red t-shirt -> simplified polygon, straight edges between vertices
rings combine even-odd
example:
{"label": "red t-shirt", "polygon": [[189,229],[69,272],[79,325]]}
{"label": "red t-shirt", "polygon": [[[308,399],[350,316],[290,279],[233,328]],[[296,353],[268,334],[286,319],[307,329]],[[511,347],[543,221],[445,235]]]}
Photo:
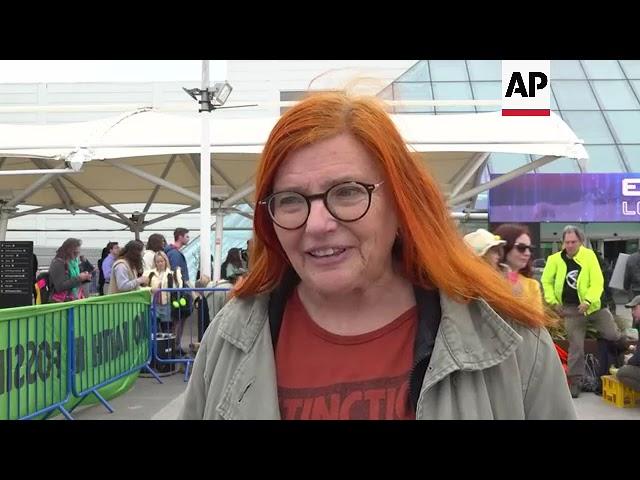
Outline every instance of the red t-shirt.
{"label": "red t-shirt", "polygon": [[385,326],[372,332],[353,336],[340,336],[324,330],[313,321],[304,307],[296,291],[286,304],[276,350],[276,363],[280,411],[283,419],[415,419],[415,414],[409,402],[409,377],[413,361],[413,354],[417,323],[417,308],[413,307]]}

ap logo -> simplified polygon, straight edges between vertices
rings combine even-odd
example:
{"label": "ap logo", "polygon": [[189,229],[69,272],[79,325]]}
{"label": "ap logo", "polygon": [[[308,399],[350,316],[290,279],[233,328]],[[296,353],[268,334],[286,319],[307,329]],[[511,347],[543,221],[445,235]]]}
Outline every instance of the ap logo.
{"label": "ap logo", "polygon": [[527,61],[523,60],[502,60],[502,116],[550,116],[550,61],[546,60]]}

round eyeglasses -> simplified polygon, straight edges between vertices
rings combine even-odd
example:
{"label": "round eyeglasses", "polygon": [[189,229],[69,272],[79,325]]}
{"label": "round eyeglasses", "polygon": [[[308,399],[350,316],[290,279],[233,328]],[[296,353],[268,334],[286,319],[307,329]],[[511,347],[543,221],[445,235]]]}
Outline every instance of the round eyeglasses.
{"label": "round eyeglasses", "polygon": [[325,206],[332,216],[342,222],[354,222],[365,216],[371,206],[371,195],[384,181],[374,184],[351,181],[337,184],[329,188],[326,192],[309,196],[293,191],[286,191],[273,193],[258,203],[266,206],[273,222],[283,229],[292,230],[298,229],[306,223],[310,213],[311,201],[318,199],[322,199]]}

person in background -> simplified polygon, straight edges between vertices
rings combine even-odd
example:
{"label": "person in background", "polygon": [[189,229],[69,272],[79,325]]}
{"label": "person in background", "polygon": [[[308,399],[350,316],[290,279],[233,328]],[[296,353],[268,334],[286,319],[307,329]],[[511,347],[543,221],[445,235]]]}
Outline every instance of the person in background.
{"label": "person in background", "polygon": [[149,284],[155,297],[154,302],[155,303],[156,317],[159,323],[160,331],[169,333],[172,319],[171,312],[171,296],[170,292],[156,292],[157,289],[182,288],[182,280],[179,267],[176,271],[171,270],[169,261],[164,251],[159,251],[154,254],[154,268],[145,272],[149,279]]}
{"label": "person in background", "polygon": [[51,292],[49,300],[53,302],[65,302],[83,298],[82,283],[90,281],[91,275],[89,272],[81,272],[78,258],[82,241],[75,238],[67,238],[58,250],[49,267],[49,279],[51,287]]}
{"label": "person in background", "polygon": [[532,244],[529,230],[526,226],[517,224],[502,224],[493,232],[506,242],[501,262],[507,265],[510,271],[507,276],[510,282],[514,287],[514,293],[524,296],[529,302],[532,308],[544,309],[543,299],[540,285],[536,280],[532,278],[532,254],[535,248]]}
{"label": "person in background", "polygon": [[629,294],[631,298],[640,295],[640,251],[630,254],[626,264],[623,284],[624,288]]}
{"label": "person in background", "polygon": [[253,240],[249,239],[247,242],[247,247],[241,251],[241,256],[244,263],[244,265],[247,270],[249,269],[249,265]]}
{"label": "person in background", "polygon": [[496,270],[502,273],[506,273],[508,269],[506,265],[500,262],[504,254],[504,246],[507,242],[498,235],[493,234],[485,229],[481,228],[464,236],[464,241],[473,251],[476,255],[486,261],[492,267]]}
{"label": "person in background", "polygon": [[[193,288],[194,284],[190,278],[187,261],[181,249],[190,242],[189,230],[184,228],[176,228],[174,231],[174,243],[165,247],[165,252],[170,262],[171,269],[176,271],[179,267],[182,275],[183,287]],[[183,352],[181,344],[182,336],[185,322],[192,308],[192,301],[198,296],[192,291],[192,295],[188,295],[184,297],[187,303],[186,308],[178,310],[178,315],[174,317],[174,332],[176,335],[176,344],[178,352]]]}
{"label": "person in background", "polygon": [[102,267],[104,260],[109,254],[108,244],[102,249],[101,256],[97,263],[98,273],[98,294],[102,297],[104,294],[104,288],[105,280],[103,272]]}
{"label": "person in background", "polygon": [[97,271],[97,267],[94,266],[84,255],[80,255],[79,259],[80,261],[80,272],[89,272],[91,275],[91,281],[84,288],[84,293],[87,295],[92,294],[95,290],[95,282],[94,282]]}
{"label": "person in background", "polygon": [[144,245],[139,241],[134,240],[127,243],[124,248],[119,251],[118,259],[113,263],[109,285],[109,294],[121,293],[136,290],[148,284],[148,277],[143,275],[142,256]]}
{"label": "person in background", "polygon": [[33,304],[37,304],[37,300],[38,296],[36,288],[36,280],[38,272],[38,266],[39,268],[37,256],[35,254],[32,254],[32,259],[33,279],[34,283],[32,289],[33,300]]}
{"label": "person in background", "polygon": [[146,249],[143,255],[143,263],[144,271],[149,271],[155,268],[154,261],[157,252],[164,252],[165,248],[167,244],[166,240],[164,236],[160,234],[155,233],[150,235],[147,242]]}
{"label": "person in background", "polygon": [[[628,359],[627,363],[619,368],[616,373],[617,379],[626,386],[640,393],[640,349],[636,344],[633,355]],[[638,295],[625,305],[626,309],[630,307],[634,326],[640,326],[640,295]]]}
{"label": "person in background", "polygon": [[112,267],[114,263],[118,257],[120,250],[118,242],[109,242],[106,247],[107,251],[107,255],[102,262],[101,269],[104,279],[103,288],[107,287],[106,288],[107,294],[110,290],[110,284],[112,272]]}
{"label": "person in background", "polygon": [[228,252],[227,256],[221,267],[221,278],[228,280],[234,285],[238,278],[247,273],[246,266],[242,260],[240,250],[237,248],[231,248]]}
{"label": "person in background", "polygon": [[80,261],[80,267],[81,271],[88,272],[92,273],[95,269],[94,265],[83,255],[80,255],[79,259]]}
{"label": "person in background", "polygon": [[572,398],[577,398],[582,390],[582,378],[585,373],[584,342],[588,320],[592,321],[602,338],[615,343],[621,339],[621,334],[610,312],[601,305],[604,283],[603,274],[596,256],[592,250],[584,246],[585,236],[581,229],[572,225],[568,225],[562,230],[563,250],[549,256],[541,278],[545,300],[564,320],[569,342],[568,377]]}

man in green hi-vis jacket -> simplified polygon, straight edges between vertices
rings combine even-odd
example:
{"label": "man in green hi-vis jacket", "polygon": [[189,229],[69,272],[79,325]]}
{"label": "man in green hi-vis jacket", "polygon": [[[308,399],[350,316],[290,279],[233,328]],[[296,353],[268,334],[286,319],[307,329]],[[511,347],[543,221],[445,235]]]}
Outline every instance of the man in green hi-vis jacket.
{"label": "man in green hi-vis jacket", "polygon": [[587,320],[592,321],[603,339],[614,341],[620,340],[621,335],[610,312],[601,305],[604,283],[603,275],[595,253],[583,245],[585,241],[584,233],[577,227],[568,224],[563,231],[563,250],[549,256],[541,279],[545,301],[564,318],[569,341],[568,375],[572,398],[578,398],[581,388],[582,378],[585,372],[584,343],[587,325]]}

